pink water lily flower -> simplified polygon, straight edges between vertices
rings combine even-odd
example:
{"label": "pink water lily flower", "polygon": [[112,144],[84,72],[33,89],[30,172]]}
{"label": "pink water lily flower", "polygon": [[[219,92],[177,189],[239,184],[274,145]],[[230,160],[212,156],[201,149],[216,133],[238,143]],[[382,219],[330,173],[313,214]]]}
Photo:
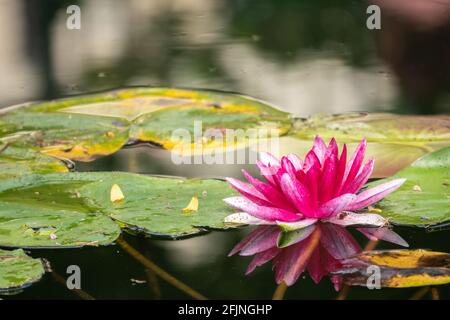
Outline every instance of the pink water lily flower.
{"label": "pink water lily flower", "polygon": [[[380,215],[368,212],[360,211],[377,202],[398,188],[404,183],[405,179],[395,179],[363,191],[359,192],[368,180],[374,168],[374,160],[372,159],[363,164],[364,156],[367,144],[365,138],[359,145],[349,161],[347,161],[347,148],[345,144],[340,155],[334,137],[327,146],[321,138],[317,136],[312,149],[307,154],[304,160],[292,154],[283,157],[279,160],[269,153],[261,153],[257,165],[266,182],[256,179],[243,169],[243,173],[249,184],[233,178],[226,179],[241,195],[224,199],[226,203],[240,211],[226,217],[224,221],[231,223],[278,226],[281,231],[297,231],[319,223],[326,223],[344,227],[354,226],[371,240],[382,239],[403,245],[407,244],[398,236],[392,236],[392,232],[376,232],[376,228],[382,228],[386,231],[387,220]],[[288,285],[294,283],[289,279]],[[287,279],[276,279],[282,281]]]}

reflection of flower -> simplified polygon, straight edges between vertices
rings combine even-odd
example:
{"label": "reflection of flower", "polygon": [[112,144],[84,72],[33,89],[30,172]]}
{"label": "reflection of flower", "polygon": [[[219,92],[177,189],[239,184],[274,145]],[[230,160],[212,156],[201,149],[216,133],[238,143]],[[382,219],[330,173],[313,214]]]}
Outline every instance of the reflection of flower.
{"label": "reflection of flower", "polygon": [[289,285],[294,284],[306,266],[315,282],[319,280],[339,260],[359,252],[359,247],[343,227],[350,226],[359,226],[358,230],[372,240],[380,239],[403,245],[408,245],[397,234],[385,227],[388,221],[380,215],[371,213],[355,213],[354,210],[360,210],[380,200],[403,184],[404,179],[396,179],[366,190],[357,194],[370,177],[374,164],[374,160],[370,160],[362,166],[367,141],[362,141],[348,163],[346,144],[339,157],[337,143],[333,138],[327,147],[321,138],[316,137],[313,147],[308,153],[303,161],[294,155],[283,156],[280,161],[268,153],[260,154],[261,160],[257,164],[267,183],[256,179],[243,170],[244,175],[250,184],[231,178],[226,179],[242,195],[223,199],[226,203],[241,211],[226,217],[225,222],[262,225],[237,245],[230,254],[238,252],[242,255],[256,255],[247,272],[251,272],[255,267],[273,259],[277,283],[284,282]]}

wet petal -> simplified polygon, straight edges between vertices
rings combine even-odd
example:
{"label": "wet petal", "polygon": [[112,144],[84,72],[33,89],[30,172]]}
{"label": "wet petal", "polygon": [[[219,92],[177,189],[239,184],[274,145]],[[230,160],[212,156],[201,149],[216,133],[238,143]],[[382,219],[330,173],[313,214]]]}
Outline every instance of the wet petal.
{"label": "wet petal", "polygon": [[407,179],[396,179],[391,181],[390,181],[364,191],[357,195],[357,197],[349,207],[348,210],[358,210],[366,207],[374,203],[379,201],[385,197],[392,192],[399,188]]}
{"label": "wet petal", "polygon": [[270,206],[271,204],[265,197],[262,193],[261,193],[252,185],[243,182],[237,179],[232,178],[228,177],[226,180],[234,189],[252,201],[259,205]]}
{"label": "wet petal", "polygon": [[263,194],[266,199],[274,206],[291,211],[295,210],[295,207],[289,204],[285,197],[272,186],[261,181],[251,176],[248,172],[243,169],[242,171],[244,176],[261,194]]}
{"label": "wet petal", "polygon": [[328,201],[319,208],[317,218],[323,218],[332,217],[340,213],[345,210],[348,206],[356,197],[356,195],[352,194],[344,194],[340,196],[335,198]]}
{"label": "wet petal", "polygon": [[315,138],[314,143],[312,150],[317,157],[320,163],[323,164],[325,158],[325,154],[327,149],[327,147],[323,140],[320,136],[317,135]]}
{"label": "wet petal", "polygon": [[377,214],[366,213],[355,213],[346,211],[339,214],[338,215],[325,220],[327,222],[345,227],[350,226],[362,226],[375,227],[379,227],[383,226],[387,224],[387,220],[383,217]]}
{"label": "wet petal", "polygon": [[263,152],[259,153],[259,158],[262,164],[263,164],[268,167],[277,166],[279,167],[280,166],[280,162],[279,161],[276,157],[271,154],[267,152]]}
{"label": "wet petal", "polygon": [[309,190],[295,178],[294,179],[288,174],[283,174],[280,184],[282,191],[286,198],[290,201],[292,205],[296,207],[299,212],[303,214],[307,214],[311,213],[310,197]]}
{"label": "wet petal", "polygon": [[274,224],[277,222],[272,222],[260,219],[248,214],[249,213],[243,212],[239,212],[237,213],[231,214],[225,217],[224,220],[225,223],[240,224],[257,225],[261,225]]}
{"label": "wet petal", "polygon": [[409,247],[409,244],[399,235],[395,232],[390,229],[385,227],[380,227],[382,228],[357,228],[357,230],[361,232],[363,234],[370,240],[382,240],[406,247]]}
{"label": "wet petal", "polygon": [[298,215],[289,211],[278,208],[271,207],[259,206],[254,203],[248,199],[244,197],[237,196],[223,199],[224,202],[233,207],[239,210],[246,212],[251,215],[257,218],[269,221],[284,221],[291,222],[299,220],[301,217]]}
{"label": "wet petal", "polygon": [[356,149],[346,167],[346,170],[344,174],[344,178],[345,182],[342,186],[341,190],[346,190],[348,187],[353,181],[359,172],[364,158],[364,156],[366,149],[367,143],[366,139],[363,139]]}
{"label": "wet petal", "polygon": [[277,240],[281,231],[278,227],[271,227],[266,229],[255,237],[246,245],[241,249],[240,255],[245,256],[253,255],[267,250],[277,246]]}
{"label": "wet petal", "polygon": [[333,258],[338,259],[343,259],[352,256],[361,251],[361,248],[351,235],[345,228],[331,224],[327,223],[321,225],[322,231],[321,244],[328,252]]}
{"label": "wet petal", "polygon": [[371,159],[366,163],[361,171],[353,181],[349,184],[347,189],[342,189],[341,192],[350,193],[355,193],[363,187],[370,177],[373,171],[374,167],[374,159]]}
{"label": "wet petal", "polygon": [[295,283],[298,279],[300,275],[304,270],[309,260],[313,253],[318,247],[320,236],[320,229],[316,229],[310,237],[303,241],[283,249],[276,257],[274,260],[275,277],[277,283],[285,282],[289,286]]}
{"label": "wet petal", "polygon": [[247,245],[255,239],[259,235],[265,232],[266,230],[270,228],[270,226],[262,226],[255,229],[250,233],[236,245],[228,255],[229,256],[231,256],[239,252]]}
{"label": "wet petal", "polygon": [[288,154],[287,157],[290,161],[294,167],[296,171],[301,170],[303,165],[302,161],[297,155],[293,154]]}
{"label": "wet petal", "polygon": [[279,248],[275,247],[262,252],[256,254],[254,258],[249,265],[247,269],[245,274],[247,275],[254,271],[256,268],[266,263],[271,260],[279,254],[280,250]]}

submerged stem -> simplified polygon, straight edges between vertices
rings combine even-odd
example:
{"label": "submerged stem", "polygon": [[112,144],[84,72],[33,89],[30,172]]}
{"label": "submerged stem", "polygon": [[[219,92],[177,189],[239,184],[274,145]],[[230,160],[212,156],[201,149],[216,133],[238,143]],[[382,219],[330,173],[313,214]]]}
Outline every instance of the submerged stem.
{"label": "submerged stem", "polygon": [[174,277],[148,259],[121,238],[115,240],[124,250],[139,262],[159,277],[188,295],[193,298],[199,300],[207,300],[207,298],[190,287]]}
{"label": "submerged stem", "polygon": [[[81,299],[86,300],[96,300],[95,298],[86,292],[80,289],[68,289],[73,292],[81,298]],[[51,274],[55,281],[67,288],[66,280],[60,275],[54,271],[52,271]]]}
{"label": "submerged stem", "polygon": [[273,295],[273,300],[283,300],[285,293],[288,287],[283,281],[282,283],[278,285]]}

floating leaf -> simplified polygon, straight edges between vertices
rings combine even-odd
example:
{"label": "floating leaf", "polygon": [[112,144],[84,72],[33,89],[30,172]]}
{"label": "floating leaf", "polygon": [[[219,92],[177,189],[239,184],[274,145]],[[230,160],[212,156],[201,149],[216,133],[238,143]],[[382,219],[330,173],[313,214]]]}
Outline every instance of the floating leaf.
{"label": "floating leaf", "polygon": [[17,177],[25,175],[33,174],[57,172],[67,172],[68,168],[64,163],[59,160],[31,149],[23,148],[19,148],[12,145],[5,144],[0,153],[0,179],[3,179]]}
{"label": "floating leaf", "polygon": [[[125,173],[95,172],[97,173],[75,173],[32,175],[16,179],[0,181],[0,246],[21,247],[70,247],[106,245],[114,242],[121,232],[117,223],[128,230],[171,237],[178,237],[195,234],[204,231],[204,227],[213,228],[228,228],[223,219],[232,212],[220,199],[236,194],[225,182],[211,179],[197,180],[151,177]],[[208,189],[208,197],[203,199],[200,208],[190,214],[183,214],[182,210],[192,194],[199,194]],[[127,196],[126,201],[110,202],[110,189],[114,183],[119,184]]]}
{"label": "floating leaf", "polygon": [[[410,167],[406,168],[398,173],[393,178],[407,178],[406,182],[396,191],[381,201],[377,206],[381,211],[379,214],[387,218],[393,223],[401,225],[412,225],[424,227],[434,227],[447,221],[450,220],[450,146],[427,155],[414,162]],[[373,185],[379,184],[391,179],[391,178],[377,181]]]}
{"label": "floating leaf", "polygon": [[7,247],[41,248],[68,247],[74,247],[106,245],[114,242],[120,234],[120,228],[107,216],[101,213],[100,209],[87,204],[85,200],[79,196],[79,190],[85,182],[83,180],[75,181],[70,179],[72,173],[60,174],[69,178],[62,181],[51,178],[54,174],[42,175],[32,175],[22,178],[3,181],[0,185],[0,246]]}
{"label": "floating leaf", "polygon": [[312,139],[318,134],[325,140],[329,140],[334,137],[340,143],[347,143],[351,153],[362,139],[366,138],[368,142],[366,158],[374,157],[376,161],[373,177],[382,177],[391,176],[420,157],[428,153],[450,145],[450,117],[445,115],[437,116],[422,116],[400,115],[381,113],[347,113],[335,115],[317,115],[304,119],[295,119],[293,127],[287,136],[281,137],[279,143],[280,154],[296,153],[302,156],[310,149]]}
{"label": "floating leaf", "polygon": [[345,284],[352,285],[366,286],[370,277],[373,278],[375,270],[374,266],[378,267],[380,271],[380,283],[381,287],[401,288],[434,285],[438,285],[450,283],[450,254],[446,253],[423,250],[383,250],[379,251],[370,251],[364,252],[353,257],[342,261],[343,268],[333,273],[343,277]]}
{"label": "floating leaf", "polygon": [[44,266],[41,259],[34,259],[26,255],[22,249],[12,251],[0,250],[0,294],[5,293],[9,294],[13,293],[17,293],[41,279],[45,272]]}
{"label": "floating leaf", "polygon": [[[207,130],[222,134],[228,129],[273,129],[276,133],[285,134],[291,126],[290,115],[278,110],[267,104],[252,98],[239,95],[202,90],[188,90],[161,88],[133,88],[83,96],[73,97],[10,108],[2,111],[0,118],[0,138],[7,140],[15,139],[19,147],[32,148],[55,157],[80,161],[90,161],[98,157],[116,152],[129,140],[149,141],[169,149],[182,145],[178,150],[189,150],[199,142],[205,150],[215,149],[222,150],[224,145],[203,135]],[[191,135],[190,141],[179,141],[178,136],[173,134],[176,129],[183,130]],[[229,143],[228,147],[246,146],[249,139],[245,137],[244,141],[234,141]]]}

